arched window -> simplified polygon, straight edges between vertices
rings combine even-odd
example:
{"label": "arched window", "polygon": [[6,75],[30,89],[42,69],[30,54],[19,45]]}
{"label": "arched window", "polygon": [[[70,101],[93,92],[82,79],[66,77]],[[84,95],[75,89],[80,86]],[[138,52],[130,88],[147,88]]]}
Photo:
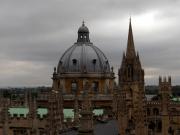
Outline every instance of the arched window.
{"label": "arched window", "polygon": [[95,58],[94,60],[93,58],[92,62],[95,66],[97,60]]}
{"label": "arched window", "polygon": [[76,93],[78,89],[78,83],[76,81],[72,81],[71,86],[71,91],[74,93]]}
{"label": "arched window", "polygon": [[92,88],[95,93],[99,92],[98,91],[98,89],[99,85],[97,81],[94,81],[92,84]]}
{"label": "arched window", "polygon": [[73,65],[76,65],[77,63],[77,59],[72,59]]}
{"label": "arched window", "polygon": [[131,69],[128,65],[128,78],[132,77],[131,76]]}
{"label": "arched window", "polygon": [[93,65],[93,69],[95,72],[95,68],[97,60],[95,59],[92,60]]}
{"label": "arched window", "polygon": [[133,66],[132,65],[128,65],[127,70],[127,77],[129,78],[133,78]]}

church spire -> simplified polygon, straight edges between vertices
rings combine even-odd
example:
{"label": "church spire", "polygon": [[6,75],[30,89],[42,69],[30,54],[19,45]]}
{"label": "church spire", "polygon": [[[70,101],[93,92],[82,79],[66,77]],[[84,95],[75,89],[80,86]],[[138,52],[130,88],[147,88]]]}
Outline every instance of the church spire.
{"label": "church spire", "polygon": [[128,36],[127,47],[126,54],[127,58],[134,58],[136,56],[134,44],[133,35],[131,22],[131,18],[130,17],[129,28]]}

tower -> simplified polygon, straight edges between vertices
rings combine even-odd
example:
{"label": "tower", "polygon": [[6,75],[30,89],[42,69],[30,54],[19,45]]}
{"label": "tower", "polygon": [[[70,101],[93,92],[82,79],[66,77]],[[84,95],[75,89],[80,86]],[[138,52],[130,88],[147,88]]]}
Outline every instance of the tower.
{"label": "tower", "polygon": [[160,75],[159,80],[159,93],[160,95],[164,95],[165,93],[169,95],[173,94],[172,93],[171,79],[171,78],[169,75],[167,79],[166,77],[162,78]]}
{"label": "tower", "polygon": [[168,77],[168,80],[165,76],[162,81],[162,77],[159,77],[159,93],[161,97],[161,107],[162,111],[161,116],[162,114],[161,118],[162,116],[162,134],[165,135],[169,135],[168,130],[170,126],[169,115],[168,109],[170,98],[169,98],[171,94],[172,89],[171,82],[171,77]]}
{"label": "tower", "polygon": [[119,93],[118,99],[119,97],[118,109],[118,113],[119,129],[120,135],[132,134],[139,135],[145,135],[146,133],[146,128],[145,124],[146,124],[145,102],[144,81],[144,71],[141,66],[141,62],[140,61],[138,51],[136,54],[134,43],[133,34],[132,30],[131,19],[130,18],[127,46],[126,53],[123,53],[123,57],[121,65],[118,76],[119,76]]}

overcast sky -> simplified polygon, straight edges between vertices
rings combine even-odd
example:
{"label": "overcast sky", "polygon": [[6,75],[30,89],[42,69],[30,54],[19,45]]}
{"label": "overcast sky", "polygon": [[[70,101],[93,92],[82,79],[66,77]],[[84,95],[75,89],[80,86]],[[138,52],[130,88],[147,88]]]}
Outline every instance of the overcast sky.
{"label": "overcast sky", "polygon": [[132,16],[132,25],[136,50],[139,51],[141,62],[145,72],[146,85],[151,84],[158,84],[158,75],[171,75],[173,84],[174,85],[180,84],[180,0],[95,0],[14,0],[0,0],[0,87],[9,86],[34,86],[51,85],[52,83],[51,79],[54,66],[57,66],[59,60],[64,51],[70,47],[77,39],[77,31],[83,20],[83,18],[90,31],[90,38],[93,43],[105,53],[111,64],[115,69],[116,74],[121,62],[123,50],[126,50],[128,26],[129,24],[129,17]]}

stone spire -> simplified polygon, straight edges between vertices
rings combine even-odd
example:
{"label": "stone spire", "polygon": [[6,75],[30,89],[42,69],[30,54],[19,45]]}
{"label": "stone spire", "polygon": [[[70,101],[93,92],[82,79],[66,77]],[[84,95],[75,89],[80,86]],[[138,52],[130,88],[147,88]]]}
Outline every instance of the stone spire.
{"label": "stone spire", "polygon": [[134,42],[132,28],[131,21],[131,17],[130,19],[129,26],[128,39],[127,44],[126,57],[129,58],[135,58],[136,54],[135,51]]}
{"label": "stone spire", "polygon": [[122,135],[126,135],[126,131],[130,134],[142,135],[146,135],[145,130],[146,132],[146,126],[145,128],[146,123],[145,118],[146,120],[145,113],[145,102],[144,81],[144,71],[141,66],[141,63],[139,58],[139,54],[136,55],[133,37],[133,35],[131,23],[131,19],[130,19],[127,45],[126,56],[123,52],[123,57],[120,69],[119,70],[119,84],[118,101],[118,106],[119,104],[117,111],[118,111],[118,115],[119,129],[119,133]]}
{"label": "stone spire", "polygon": [[126,53],[123,53],[123,57],[120,69],[119,70],[119,81],[124,82],[135,81],[139,81],[143,83],[144,81],[144,71],[141,66],[140,57],[139,59],[139,55],[138,51],[136,55],[135,49],[133,37],[133,35],[131,23],[131,19],[130,18],[129,29],[127,45],[127,48]]}

